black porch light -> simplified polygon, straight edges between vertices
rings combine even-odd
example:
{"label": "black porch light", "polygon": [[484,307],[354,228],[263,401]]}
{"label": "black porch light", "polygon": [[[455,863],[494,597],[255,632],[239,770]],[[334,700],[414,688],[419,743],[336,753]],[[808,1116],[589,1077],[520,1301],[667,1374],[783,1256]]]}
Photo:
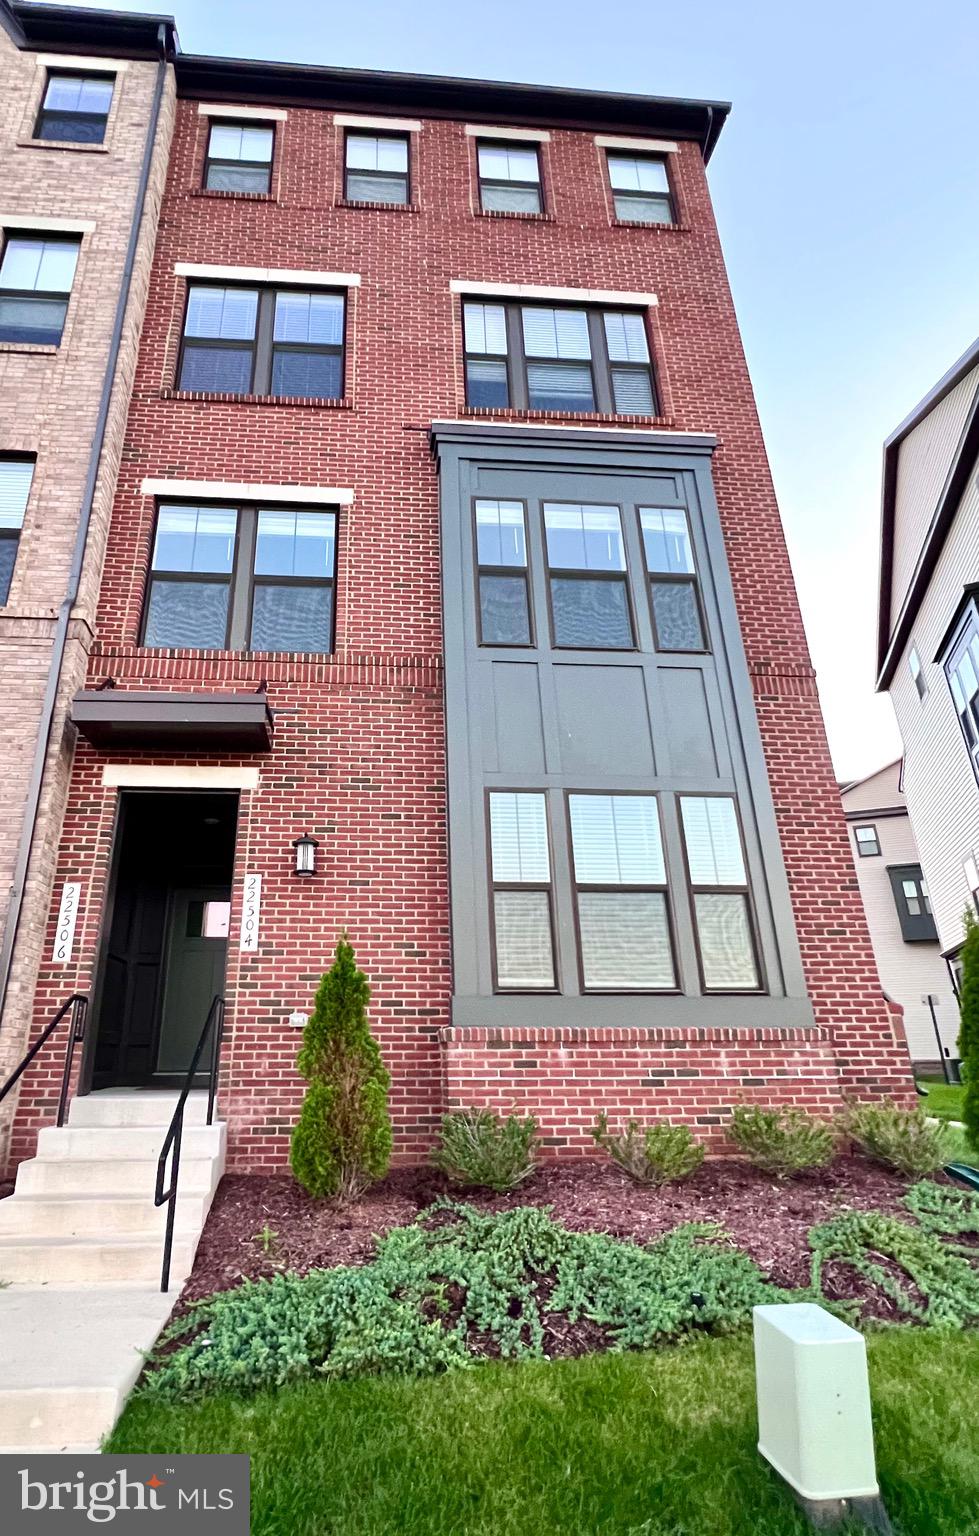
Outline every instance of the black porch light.
{"label": "black porch light", "polygon": [[315,866],[316,850],[319,845],[317,840],[308,833],[304,833],[292,843],[295,853],[295,872],[298,876],[309,877],[315,874]]}

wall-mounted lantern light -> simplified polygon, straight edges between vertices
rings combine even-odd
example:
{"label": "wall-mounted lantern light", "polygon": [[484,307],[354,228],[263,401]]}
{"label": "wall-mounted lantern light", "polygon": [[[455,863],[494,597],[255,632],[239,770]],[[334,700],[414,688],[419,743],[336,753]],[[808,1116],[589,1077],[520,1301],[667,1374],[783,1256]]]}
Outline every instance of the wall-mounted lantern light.
{"label": "wall-mounted lantern light", "polygon": [[318,841],[307,832],[294,841],[292,845],[295,851],[295,873],[300,876],[307,877],[312,876],[315,872],[315,860]]}

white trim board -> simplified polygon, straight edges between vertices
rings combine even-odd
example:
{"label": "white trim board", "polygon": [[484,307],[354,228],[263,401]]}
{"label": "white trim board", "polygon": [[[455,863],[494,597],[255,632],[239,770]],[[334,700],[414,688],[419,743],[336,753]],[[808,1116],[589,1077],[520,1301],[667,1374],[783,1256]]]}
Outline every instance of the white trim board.
{"label": "white trim board", "polygon": [[395,132],[419,132],[422,128],[421,120],[342,114],[334,114],[333,120],[336,126],[354,128],[374,129]]}
{"label": "white trim board", "polygon": [[57,233],[76,233],[80,234],[92,232],[97,228],[94,220],[70,219],[20,214],[12,214],[0,213],[0,228],[11,230],[21,229]]}
{"label": "white trim board", "polygon": [[593,289],[522,284],[490,283],[460,279],[450,281],[450,292],[455,293],[491,297],[539,299],[591,303],[606,303],[626,305],[656,306],[659,300],[655,294]]}
{"label": "white trim board", "polygon": [[80,70],[86,73],[106,73],[121,74],[130,68],[130,60],[123,58],[117,58],[54,53],[39,53],[34,56],[37,63],[45,67],[61,71],[68,71]]}
{"label": "white trim board", "polygon": [[595,135],[595,142],[597,146],[606,148],[642,151],[651,153],[668,154],[679,152],[679,145],[672,141],[603,135]]}
{"label": "white trim board", "polygon": [[360,287],[361,279],[359,274],[268,268],[177,262],[174,266],[174,273],[179,276],[263,283],[285,283],[303,285],[310,287]]}
{"label": "white trim board", "polygon": [[199,497],[205,500],[239,500],[251,502],[269,502],[297,504],[351,505],[354,499],[354,490],[347,488],[334,488],[286,485],[156,478],[147,478],[142,481],[141,494],[161,497]]}
{"label": "white trim board", "polygon": [[105,788],[214,789],[257,789],[260,781],[258,767],[232,766],[128,764],[111,763],[103,766],[102,783]]}
{"label": "white trim board", "polygon": [[549,142],[551,138],[550,131],[507,127],[496,125],[482,125],[466,123],[464,127],[465,134],[470,137],[520,141]]}
{"label": "white trim board", "polygon": [[202,103],[198,103],[198,114],[207,117],[249,120],[285,121],[289,118],[286,110],[271,107],[237,106],[232,103]]}
{"label": "white trim board", "polygon": [[433,423],[433,430],[454,427],[469,431],[475,428],[490,427],[495,431],[539,431],[565,434],[578,432],[587,433],[597,432],[638,438],[643,437],[676,439],[681,438],[688,440],[691,445],[716,445],[717,439],[713,434],[670,428],[644,428],[579,424],[546,423],[538,420],[504,421],[469,417],[462,419],[439,420]]}

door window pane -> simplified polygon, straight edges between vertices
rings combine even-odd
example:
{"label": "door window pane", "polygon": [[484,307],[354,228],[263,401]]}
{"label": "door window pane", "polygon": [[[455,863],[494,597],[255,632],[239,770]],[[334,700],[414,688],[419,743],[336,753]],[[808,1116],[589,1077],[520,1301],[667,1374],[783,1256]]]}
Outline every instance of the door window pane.
{"label": "door window pane", "polygon": [[545,795],[538,793],[492,792],[490,796],[490,831],[493,880],[498,883],[510,884],[519,883],[548,884],[550,877]]}
{"label": "door window pane", "polygon": [[698,933],[705,986],[712,990],[755,990],[759,983],[753,949],[747,899],[742,893],[697,893],[694,898]]}
{"label": "door window pane", "polygon": [[675,981],[665,895],[659,892],[603,892],[581,891],[578,900],[583,984],[590,989],[652,990],[673,988]]}
{"label": "door window pane", "polygon": [[548,893],[543,891],[496,891],[493,896],[497,982],[500,988],[515,990],[551,989],[555,983],[553,951]]}

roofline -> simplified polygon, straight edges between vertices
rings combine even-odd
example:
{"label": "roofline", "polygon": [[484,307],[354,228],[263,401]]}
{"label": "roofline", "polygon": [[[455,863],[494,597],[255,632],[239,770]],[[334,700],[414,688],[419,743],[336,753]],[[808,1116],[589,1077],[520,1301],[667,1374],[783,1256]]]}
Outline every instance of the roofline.
{"label": "roofline", "polygon": [[860,778],[840,784],[839,788],[841,795],[845,794],[876,777],[888,769],[900,764],[903,760],[903,753],[896,758],[889,761],[870,773]]}
{"label": "roofline", "polygon": [[13,15],[24,36],[18,46],[128,57],[160,57],[160,28],[164,29],[167,56],[172,58],[180,51],[174,16],[167,14],[98,10],[82,6],[34,3],[30,0],[0,0]]}

